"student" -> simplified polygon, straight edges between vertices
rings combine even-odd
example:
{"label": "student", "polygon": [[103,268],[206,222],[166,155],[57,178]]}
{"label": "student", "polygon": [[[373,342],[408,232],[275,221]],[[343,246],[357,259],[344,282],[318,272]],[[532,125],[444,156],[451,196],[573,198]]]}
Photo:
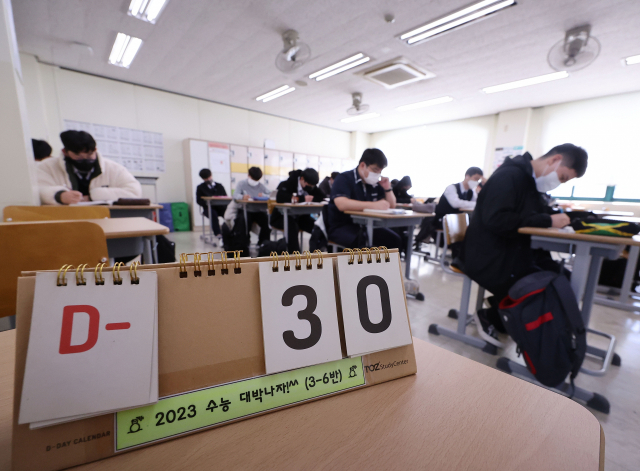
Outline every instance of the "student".
{"label": "student", "polygon": [[32,145],[35,161],[39,162],[47,158],[51,157],[52,149],[50,145],[46,141],[42,140],[32,139]]}
{"label": "student", "polygon": [[445,190],[438,203],[435,212],[438,228],[442,229],[442,220],[445,215],[459,213],[464,209],[471,210],[475,208],[477,197],[477,188],[483,176],[483,171],[477,167],[471,167],[466,171],[464,180],[462,182],[449,185]]}
{"label": "student", "polygon": [[330,197],[331,189],[336,177],[341,173],[337,172],[332,172],[330,176],[331,177],[325,177],[321,183],[319,185],[320,190],[323,192],[326,198]]}
{"label": "student", "polygon": [[[258,167],[251,167],[248,171],[248,179],[239,181],[234,192],[234,200],[240,200],[247,201],[254,198],[268,196],[270,193],[269,189],[263,184],[259,182],[263,175],[262,170]],[[270,239],[270,231],[268,217],[267,213],[248,205],[247,208],[247,230],[251,230],[253,223],[257,223],[260,229],[258,245]],[[237,218],[244,218],[243,211],[238,210],[238,214]]]}
{"label": "student", "polygon": [[[280,183],[277,188],[276,202],[280,203],[285,203],[322,202],[325,197],[324,193],[318,187],[319,176],[317,171],[311,167],[304,170],[294,170],[289,173],[289,179]],[[288,216],[288,252],[300,251],[300,245],[298,239],[298,231],[302,230],[308,233],[312,232],[315,221],[310,215]],[[282,230],[284,226],[283,215],[278,210],[274,210],[271,216],[271,225]]]}
{"label": "student", "polygon": [[[386,156],[380,149],[370,148],[364,151],[357,167],[341,174],[335,179],[331,193],[331,198],[327,208],[327,215],[326,226],[329,240],[336,243],[349,248],[356,248],[365,247],[367,242],[363,226],[354,223],[349,215],[344,211],[360,211],[368,209],[386,210],[390,208],[395,208],[396,200],[387,177],[381,177],[381,172],[388,164]],[[389,248],[401,248],[401,237],[395,232],[387,228],[376,228],[373,232],[373,246],[385,246]]]}
{"label": "student", "polygon": [[416,200],[410,195],[408,193],[412,186],[411,178],[409,176],[405,176],[398,181],[393,187],[393,191],[396,198],[396,203],[412,203]]}
{"label": "student", "polygon": [[201,197],[223,196],[227,196],[226,191],[223,185],[213,180],[212,172],[208,168],[204,168],[199,172],[199,176],[204,180],[196,189],[196,201],[203,209],[203,214],[208,218],[209,218],[214,235],[219,236],[221,233],[217,210],[224,214],[227,205],[221,206],[212,206],[211,209],[212,213],[209,216],[208,203]]}
{"label": "student", "polygon": [[485,183],[466,233],[461,257],[465,274],[494,295],[491,309],[478,311],[476,320],[482,328],[480,335],[493,344],[492,338],[496,338],[495,330],[504,331],[496,306],[507,295],[510,288],[515,282],[527,275],[540,270],[559,271],[560,265],[552,260],[549,252],[531,249],[531,236],[517,233],[521,227],[562,228],[570,223],[569,217],[563,213],[553,214],[543,198],[543,194],[572,179],[582,177],[586,171],[588,160],[587,151],[572,144],[564,144],[555,147],[534,161],[529,153],[513,158],[507,158]]}
{"label": "student", "polygon": [[142,194],[141,185],[125,167],[109,159],[104,159],[96,149],[96,143],[92,136],[85,131],[70,131],[61,132],[60,137],[63,143],[62,156],[49,158],[41,162],[38,166],[38,185],[42,204],[72,204],[84,201],[110,201],[122,198],[140,198]]}

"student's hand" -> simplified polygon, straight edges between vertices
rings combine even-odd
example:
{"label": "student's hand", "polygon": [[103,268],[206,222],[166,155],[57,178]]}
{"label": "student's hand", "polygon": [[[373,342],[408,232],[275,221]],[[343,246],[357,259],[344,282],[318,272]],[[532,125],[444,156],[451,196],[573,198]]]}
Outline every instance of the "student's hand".
{"label": "student's hand", "polygon": [[250,195],[246,194],[244,194],[242,199],[244,200],[242,201],[248,201],[250,199]]}
{"label": "student's hand", "polygon": [[81,192],[77,191],[69,190],[71,191],[66,191],[61,194],[60,197],[60,201],[64,204],[73,204],[78,203],[82,201],[83,196]]}
{"label": "student's hand", "polygon": [[413,204],[418,202],[417,201],[415,198],[411,198],[410,202]]}
{"label": "student's hand", "polygon": [[373,203],[374,204],[374,208],[373,209],[383,210],[387,210],[390,208],[390,204],[386,199],[382,199]]}
{"label": "student's hand", "polygon": [[555,228],[562,228],[569,225],[570,223],[570,219],[567,215],[563,213],[558,213],[560,214],[555,214],[551,215],[552,223],[552,227]]}
{"label": "student's hand", "polygon": [[312,202],[313,200],[313,196],[311,195],[305,195],[305,202]]}
{"label": "student's hand", "polygon": [[258,197],[263,197],[264,195],[261,191],[258,195]]}
{"label": "student's hand", "polygon": [[379,183],[385,190],[390,189],[390,181],[388,177],[382,177]]}
{"label": "student's hand", "polygon": [[87,202],[90,201],[89,195],[83,195],[82,200],[83,202]]}

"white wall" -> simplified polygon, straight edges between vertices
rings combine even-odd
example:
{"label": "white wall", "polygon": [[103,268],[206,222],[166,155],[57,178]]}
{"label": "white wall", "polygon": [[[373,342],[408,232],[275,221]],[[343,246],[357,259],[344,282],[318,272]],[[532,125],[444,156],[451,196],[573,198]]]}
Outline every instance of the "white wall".
{"label": "white wall", "polygon": [[37,62],[33,56],[21,54],[22,61],[25,65],[25,84],[29,121],[33,129],[32,137],[47,140],[54,149],[54,156],[60,151],[61,143],[58,136],[62,129],[64,119],[131,128],[163,133],[166,169],[158,181],[158,197],[161,202],[187,201],[183,157],[183,140],[189,138],[200,139],[251,146],[263,147],[265,139],[272,139],[280,150],[339,158],[351,158],[351,133],[312,125],[134,85],[65,70]]}

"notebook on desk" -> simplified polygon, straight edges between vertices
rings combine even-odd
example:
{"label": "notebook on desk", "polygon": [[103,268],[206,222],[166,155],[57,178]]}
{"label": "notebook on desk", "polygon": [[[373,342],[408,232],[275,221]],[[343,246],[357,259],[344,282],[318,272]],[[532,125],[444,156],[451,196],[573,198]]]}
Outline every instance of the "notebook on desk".
{"label": "notebook on desk", "polygon": [[387,214],[394,215],[402,215],[407,213],[404,209],[389,209],[385,210],[371,209],[364,209],[364,212],[369,213]]}

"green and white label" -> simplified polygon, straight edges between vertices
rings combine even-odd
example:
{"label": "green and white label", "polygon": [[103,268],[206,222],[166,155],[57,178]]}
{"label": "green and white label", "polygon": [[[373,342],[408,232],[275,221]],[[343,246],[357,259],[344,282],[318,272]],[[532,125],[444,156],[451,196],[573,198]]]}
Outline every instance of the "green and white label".
{"label": "green and white label", "polygon": [[164,439],[229,421],[364,385],[365,381],[361,357],[356,357],[240,381],[185,393],[160,399],[157,403],[139,408],[118,412],[116,416],[116,451],[118,451]]}

